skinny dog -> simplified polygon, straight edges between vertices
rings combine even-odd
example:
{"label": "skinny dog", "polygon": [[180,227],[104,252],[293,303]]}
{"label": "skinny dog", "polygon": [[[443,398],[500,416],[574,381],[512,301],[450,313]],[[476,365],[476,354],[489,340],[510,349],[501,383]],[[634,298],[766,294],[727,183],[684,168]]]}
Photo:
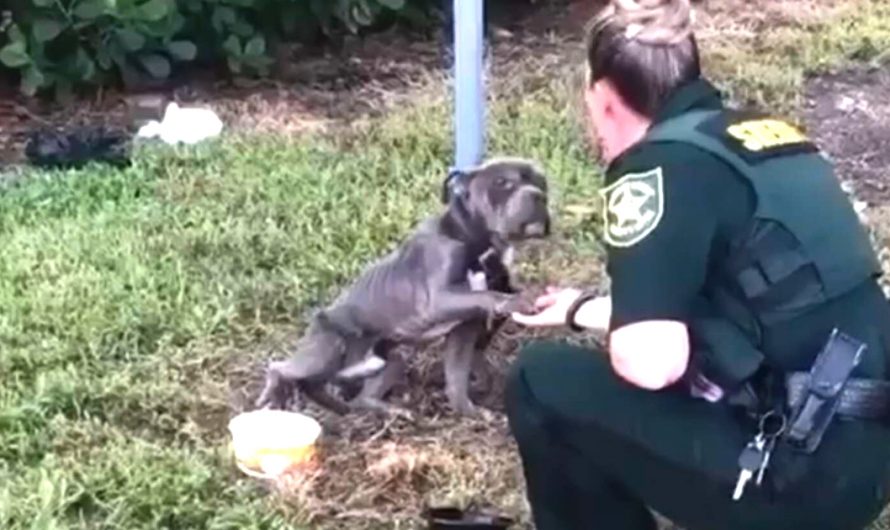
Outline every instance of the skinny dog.
{"label": "skinny dog", "polygon": [[[401,246],[371,266],[329,306],[316,314],[288,360],[272,362],[267,369],[265,386],[257,402],[258,407],[286,408],[298,389],[321,405],[342,415],[356,409],[395,410],[382,400],[400,366],[391,350],[400,343],[419,346],[444,337],[446,392],[450,406],[460,415],[478,412],[468,396],[469,379],[478,351],[490,339],[492,320],[503,321],[512,311],[530,311],[529,303],[511,286],[509,268],[514,244],[527,239],[548,237],[550,232],[546,176],[532,163],[518,159],[496,159],[465,172],[451,174],[443,186],[443,200],[447,205],[443,213],[425,220]],[[363,381],[361,392],[347,404],[327,393],[326,384]]]}

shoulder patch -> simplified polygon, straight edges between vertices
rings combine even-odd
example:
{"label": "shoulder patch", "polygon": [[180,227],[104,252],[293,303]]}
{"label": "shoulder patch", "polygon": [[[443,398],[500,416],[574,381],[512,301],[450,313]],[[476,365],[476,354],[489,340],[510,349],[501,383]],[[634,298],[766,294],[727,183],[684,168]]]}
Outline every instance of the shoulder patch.
{"label": "shoulder patch", "polygon": [[699,127],[699,131],[719,139],[725,145],[750,163],[757,163],[778,156],[817,152],[818,150],[814,143],[796,126],[785,120],[767,115],[738,111],[732,111],[702,123]]}
{"label": "shoulder patch", "polygon": [[603,199],[603,216],[604,238],[609,245],[616,247],[630,247],[643,240],[658,226],[663,216],[664,206],[663,173],[661,166],[648,171],[625,174],[610,185],[598,191]]}

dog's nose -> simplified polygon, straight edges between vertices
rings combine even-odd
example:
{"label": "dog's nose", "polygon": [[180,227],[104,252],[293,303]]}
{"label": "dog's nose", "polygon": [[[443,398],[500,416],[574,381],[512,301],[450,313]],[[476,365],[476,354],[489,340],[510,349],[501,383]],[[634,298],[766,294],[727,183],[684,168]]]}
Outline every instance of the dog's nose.
{"label": "dog's nose", "polygon": [[525,231],[528,236],[542,236],[547,234],[548,226],[548,222],[534,222],[526,225]]}

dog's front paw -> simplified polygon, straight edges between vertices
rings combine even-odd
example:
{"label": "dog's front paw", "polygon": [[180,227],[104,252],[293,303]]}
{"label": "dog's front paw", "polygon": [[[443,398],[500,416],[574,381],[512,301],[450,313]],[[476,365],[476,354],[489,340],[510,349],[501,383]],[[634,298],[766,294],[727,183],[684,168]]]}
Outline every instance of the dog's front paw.
{"label": "dog's front paw", "polygon": [[493,414],[488,410],[472,403],[467,395],[457,396],[452,393],[448,397],[449,405],[454,414],[460,417],[479,419],[485,421],[490,421],[494,419]]}
{"label": "dog's front paw", "polygon": [[508,316],[514,313],[532,314],[536,311],[533,301],[520,294],[514,294],[512,295],[504,295],[495,305],[495,313],[499,316]]}
{"label": "dog's front paw", "polygon": [[493,422],[496,416],[489,410],[473,404],[469,400],[461,402],[451,406],[456,415],[461,417],[479,420],[486,422]]}
{"label": "dog's front paw", "polygon": [[405,408],[395,405],[389,404],[379,399],[365,396],[362,396],[355,399],[350,403],[350,407],[354,410],[361,410],[387,416],[401,418],[410,422],[413,422],[415,418],[413,412]]}

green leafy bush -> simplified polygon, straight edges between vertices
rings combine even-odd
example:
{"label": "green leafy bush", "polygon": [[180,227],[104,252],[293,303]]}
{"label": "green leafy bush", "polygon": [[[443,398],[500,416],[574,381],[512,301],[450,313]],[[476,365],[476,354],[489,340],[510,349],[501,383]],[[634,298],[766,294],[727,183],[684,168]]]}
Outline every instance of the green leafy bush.
{"label": "green leafy bush", "polygon": [[29,95],[52,89],[62,96],[81,86],[94,86],[120,81],[139,84],[141,80],[165,80],[180,65],[198,60],[206,64],[224,64],[231,73],[267,75],[273,63],[273,44],[287,40],[310,41],[341,31],[356,33],[382,21],[403,17],[416,21],[435,3],[431,0],[39,0],[13,0],[5,22],[0,22],[0,67],[18,71],[22,93]]}

